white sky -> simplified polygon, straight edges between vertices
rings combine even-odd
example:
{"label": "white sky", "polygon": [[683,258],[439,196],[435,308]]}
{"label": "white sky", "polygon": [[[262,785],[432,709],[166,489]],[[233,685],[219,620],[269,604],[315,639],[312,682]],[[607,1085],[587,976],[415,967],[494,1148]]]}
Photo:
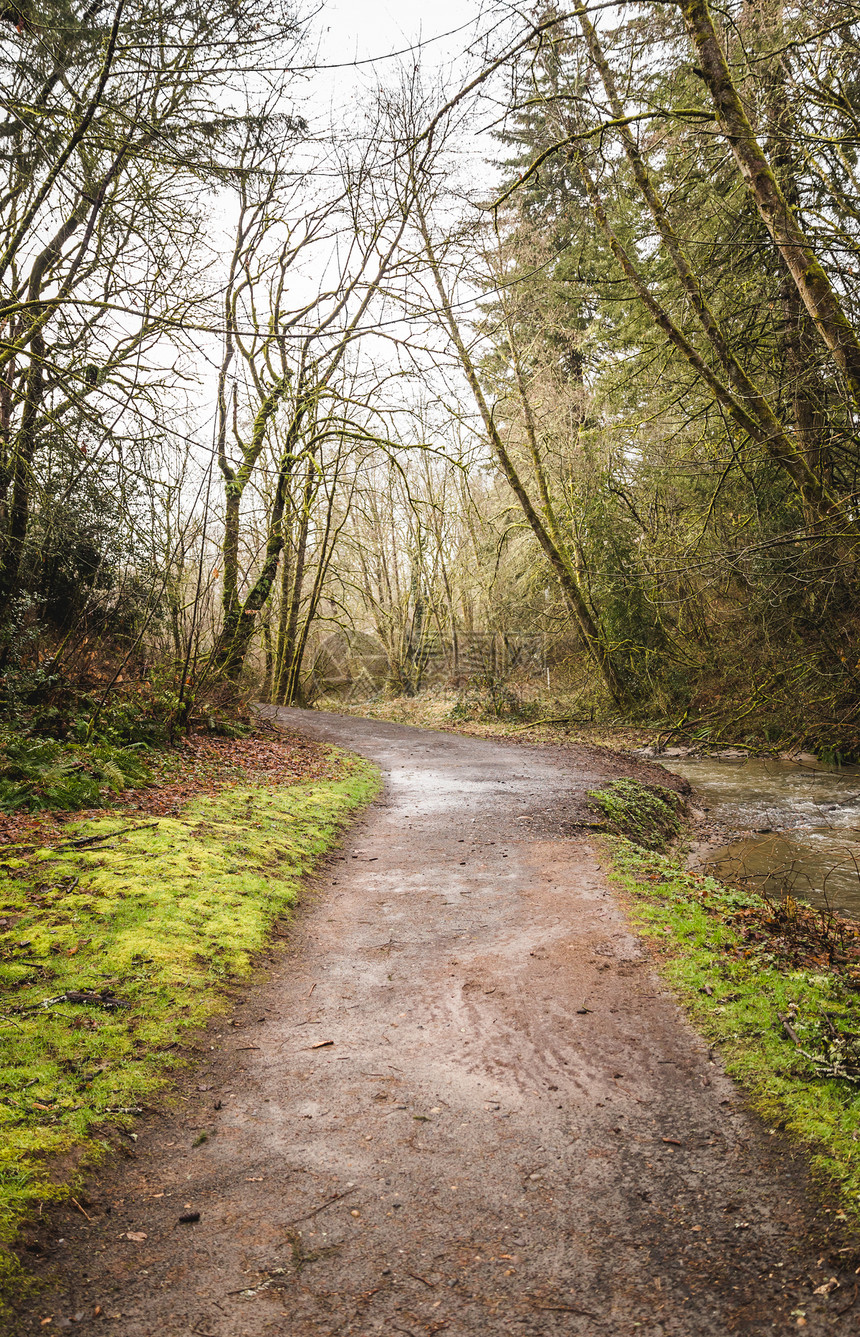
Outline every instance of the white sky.
{"label": "white sky", "polygon": [[417,41],[431,41],[424,54],[431,63],[459,52],[469,36],[468,31],[456,33],[445,40],[436,40],[443,35],[472,22],[483,8],[479,0],[435,0],[431,4],[423,0],[402,0],[398,3],[390,3],[386,0],[330,0],[321,11],[317,21],[322,37],[321,56],[326,63],[384,57]]}
{"label": "white sky", "polygon": [[354,99],[368,89],[395,76],[399,67],[412,65],[408,48],[421,44],[415,53],[426,73],[442,70],[452,74],[462,63],[463,52],[481,28],[480,17],[485,7],[481,0],[402,0],[325,0],[312,23],[312,43],[322,70],[311,80],[311,100],[305,112],[313,117],[313,101],[324,90],[332,121],[336,121]]}

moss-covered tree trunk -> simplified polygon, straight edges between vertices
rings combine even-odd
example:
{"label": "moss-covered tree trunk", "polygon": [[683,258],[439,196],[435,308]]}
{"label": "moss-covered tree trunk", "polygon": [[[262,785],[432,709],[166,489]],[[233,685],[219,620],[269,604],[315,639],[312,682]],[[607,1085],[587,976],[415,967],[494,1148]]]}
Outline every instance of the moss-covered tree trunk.
{"label": "moss-covered tree trunk", "polygon": [[773,167],[757,139],[733,80],[726,57],[714,27],[707,0],[677,0],[698,56],[703,77],[711,93],[719,124],[734,157],[748,192],[779,251],[816,330],[843,376],[856,402],[860,406],[860,341],[809,240],[800,225],[795,212],[782,190]]}
{"label": "moss-covered tree trunk", "polygon": [[630,693],[614,661],[612,654],[590,609],[569,556],[558,544],[534,505],[506,446],[482,389],[474,363],[463,338],[447,292],[425,218],[419,213],[418,218],[428,262],[438,294],[443,318],[479,411],[489,440],[502,471],[518,502],[529,526],[548,560],[573,619],[614,703],[620,707],[629,701]]}

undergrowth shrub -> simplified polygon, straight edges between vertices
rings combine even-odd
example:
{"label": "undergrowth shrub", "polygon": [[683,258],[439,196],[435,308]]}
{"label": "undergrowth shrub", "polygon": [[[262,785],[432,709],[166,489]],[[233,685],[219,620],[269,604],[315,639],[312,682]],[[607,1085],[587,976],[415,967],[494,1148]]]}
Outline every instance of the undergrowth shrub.
{"label": "undergrowth shrub", "polygon": [[516,689],[507,677],[491,671],[485,671],[469,678],[461,690],[455,703],[450,712],[450,718],[457,720],[476,718],[523,718],[534,711],[534,707],[524,703]]}
{"label": "undergrowth shrub", "polygon": [[61,742],[51,739],[7,735],[0,746],[0,810],[7,812],[50,809],[71,810],[102,805],[105,791],[118,793],[129,787],[145,784],[151,779],[149,771],[136,751],[103,743],[87,746]]}

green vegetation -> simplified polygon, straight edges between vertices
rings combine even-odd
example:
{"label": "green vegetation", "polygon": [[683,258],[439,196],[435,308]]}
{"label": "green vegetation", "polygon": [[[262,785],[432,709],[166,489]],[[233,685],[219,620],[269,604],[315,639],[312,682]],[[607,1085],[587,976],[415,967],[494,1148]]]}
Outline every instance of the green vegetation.
{"label": "green vegetation", "polygon": [[503,717],[522,718],[527,711],[513,685],[507,677],[491,671],[484,671],[468,678],[459,693],[450,713],[451,720],[486,719],[499,719]]}
{"label": "green vegetation", "polygon": [[[846,1209],[860,1218],[860,981],[856,967],[830,969],[824,960],[797,966],[786,955],[784,940],[745,931],[749,919],[758,925],[778,919],[784,932],[786,916],[760,898],[684,872],[673,858],[645,851],[623,838],[603,837],[614,868],[612,879],[628,893],[634,923],[660,949],[663,973],[681,997],[698,1029],[719,1045],[726,1070],[750,1091],[755,1108],[775,1127],[789,1131],[810,1150],[813,1168],[838,1189]],[[844,953],[832,949],[831,958],[845,961]]]}
{"label": "green vegetation", "polygon": [[627,836],[645,849],[664,850],[668,841],[677,836],[680,830],[679,814],[684,806],[683,800],[673,791],[662,786],[647,786],[627,777],[609,782],[602,790],[589,791],[588,796],[593,806],[599,810],[613,834]]}
{"label": "green vegetation", "polygon": [[311,783],[273,787],[240,786],[191,801],[179,816],[131,822],[127,813],[65,827],[63,843],[53,849],[6,846],[0,889],[0,985],[4,1001],[0,1018],[0,1244],[9,1243],[34,1204],[65,1196],[70,1186],[54,1179],[51,1160],[77,1146],[90,1162],[99,1155],[107,1123],[129,1127],[141,1101],[159,1087],[181,1059],[176,1042],[226,1005],[225,984],[249,974],[254,953],[264,946],[271,921],[295,903],[302,877],[332,844],[345,818],[374,795],[378,779],[371,765],[333,750],[327,776]]}
{"label": "green vegetation", "polygon": [[102,743],[90,746],[10,735],[0,756],[0,811],[56,809],[70,810],[100,806],[106,794],[114,794],[149,781],[152,775],[135,749],[117,747]]}

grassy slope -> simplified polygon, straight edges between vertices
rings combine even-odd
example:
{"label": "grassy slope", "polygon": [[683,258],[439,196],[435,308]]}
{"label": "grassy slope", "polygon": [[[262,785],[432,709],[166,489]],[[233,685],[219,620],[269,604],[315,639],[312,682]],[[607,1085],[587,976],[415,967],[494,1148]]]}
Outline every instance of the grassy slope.
{"label": "grassy slope", "polygon": [[[332,844],[346,817],[376,794],[378,774],[361,760],[334,753],[333,778],[279,787],[237,787],[189,802],[177,817],[163,817],[92,848],[19,851],[7,846],[0,872],[0,991],[0,1244],[10,1242],[35,1204],[66,1195],[70,1186],[55,1180],[57,1154],[78,1147],[90,1160],[100,1152],[99,1131],[108,1121],[130,1125],[137,1103],[161,1084],[178,1060],[174,1046],[190,1028],[225,1006],[223,984],[249,973],[252,954],[264,944],[270,923],[295,901],[302,877]],[[128,813],[64,827],[64,840],[121,830],[135,824]],[[131,1006],[118,1008],[45,1001],[69,991],[107,990]]]}
{"label": "grassy slope", "polygon": [[[766,945],[751,946],[731,923],[732,915],[758,900],[707,878],[686,874],[672,858],[648,852],[626,840],[603,837],[614,871],[612,878],[628,894],[631,918],[659,951],[663,973],[680,996],[699,1031],[718,1043],[727,1071],[750,1091],[755,1108],[773,1125],[786,1129],[807,1146],[815,1169],[837,1189],[846,1212],[860,1220],[860,1089],[849,1080],[817,1077],[814,1065],[791,1041],[778,1014],[788,1019],[806,1052],[831,1064],[853,1054],[855,1033],[860,1032],[860,997],[854,984],[826,971],[790,969],[769,954]],[[835,1048],[830,1042],[831,1025],[849,1039]]]}

